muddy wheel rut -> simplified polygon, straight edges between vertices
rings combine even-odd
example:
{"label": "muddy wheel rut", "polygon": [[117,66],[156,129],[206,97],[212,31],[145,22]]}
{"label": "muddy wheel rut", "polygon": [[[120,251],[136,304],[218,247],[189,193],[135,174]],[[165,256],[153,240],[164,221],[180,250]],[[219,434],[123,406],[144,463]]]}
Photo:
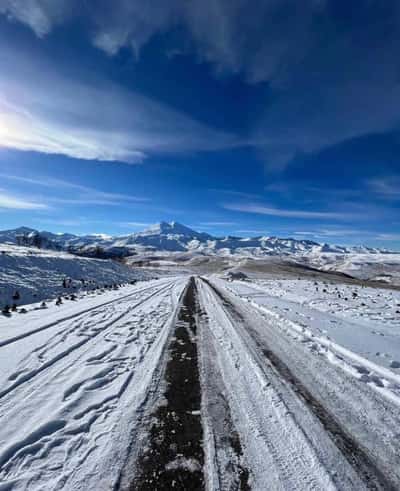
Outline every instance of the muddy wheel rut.
{"label": "muddy wheel rut", "polygon": [[201,393],[196,336],[197,328],[196,323],[197,305],[195,280],[191,278],[184,294],[173,338],[169,347],[169,358],[166,368],[165,377],[167,386],[164,396],[165,400],[152,415],[152,425],[150,431],[148,446],[143,451],[138,460],[136,476],[130,488],[136,491],[175,490],[204,490],[203,466],[204,462],[203,443],[203,432],[201,420]]}

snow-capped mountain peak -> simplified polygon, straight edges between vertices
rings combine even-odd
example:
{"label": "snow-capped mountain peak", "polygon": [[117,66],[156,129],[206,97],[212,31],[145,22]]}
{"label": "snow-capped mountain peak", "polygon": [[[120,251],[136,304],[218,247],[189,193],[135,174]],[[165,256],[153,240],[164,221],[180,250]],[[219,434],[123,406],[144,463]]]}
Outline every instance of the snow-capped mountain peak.
{"label": "snow-capped mountain peak", "polygon": [[147,229],[134,235],[140,236],[147,235],[177,235],[189,237],[194,237],[208,235],[206,234],[202,234],[186,226],[174,221],[168,222],[162,221],[151,226]]}
{"label": "snow-capped mountain peak", "polygon": [[21,227],[12,230],[0,231],[0,243],[10,243],[27,246],[32,246],[50,249],[66,249],[72,252],[87,254],[94,253],[99,254],[99,249],[106,254],[124,256],[141,252],[154,252],[158,251],[179,252],[187,251],[213,255],[237,255],[250,257],[283,256],[333,253],[338,254],[363,253],[367,254],[386,253],[390,251],[367,247],[351,247],[322,244],[308,240],[301,240],[290,238],[280,238],[273,236],[263,236],[243,238],[233,236],[215,237],[203,232],[198,232],[175,221],[169,222],[162,221],[143,231],[123,236],[112,237],[104,234],[96,234],[81,236],[70,234],[56,234],[49,232],[39,231],[26,227]]}

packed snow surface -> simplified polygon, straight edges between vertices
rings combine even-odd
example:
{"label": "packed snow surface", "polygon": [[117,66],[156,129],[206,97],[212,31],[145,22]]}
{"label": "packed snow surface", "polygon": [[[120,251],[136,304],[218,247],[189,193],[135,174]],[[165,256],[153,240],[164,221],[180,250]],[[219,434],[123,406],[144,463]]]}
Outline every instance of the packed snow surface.
{"label": "packed snow surface", "polygon": [[38,311],[34,310],[0,319],[0,480],[5,489],[37,490],[76,489],[112,489],[129,448],[130,438],[139,418],[140,408],[146,397],[170,329],[169,325],[185,280],[168,280],[140,283],[119,290],[101,294],[89,294],[80,300]]}
{"label": "packed snow surface", "polygon": [[[352,351],[377,365],[391,369],[400,376],[398,368],[400,364],[400,291],[396,290],[374,288],[321,281],[279,279],[281,280],[234,281],[229,283],[228,288],[247,301],[269,312],[278,319],[282,317],[282,324],[288,322],[305,335],[305,340],[317,337],[325,341],[325,345],[337,344]],[[360,376],[365,374],[364,368],[360,367]]]}
{"label": "packed snow surface", "polygon": [[[320,329],[333,318],[298,302],[278,304],[279,292],[274,296],[268,295],[272,284],[261,286],[236,282],[228,283],[215,278],[210,282],[200,282],[201,303],[204,307],[202,338],[204,390],[205,394],[204,413],[207,441],[209,488],[217,490],[220,482],[229,482],[229,476],[223,469],[236,465],[249,471],[248,483],[251,489],[261,490],[268,489],[397,489],[400,477],[397,469],[400,462],[397,424],[400,419],[400,378],[396,371],[370,361],[359,354],[363,349],[363,336],[357,335],[360,346],[353,340],[354,351],[329,340],[320,331],[316,336],[311,321],[319,317]],[[221,442],[224,432],[229,427],[240,436],[241,450],[236,454]],[[355,326],[349,321],[337,316],[344,330],[352,331]]]}
{"label": "packed snow surface", "polygon": [[[136,486],[140,459],[148,449],[160,448],[165,468],[161,470],[166,489],[175,489],[177,472],[203,476],[204,489],[220,490],[231,489],[273,490],[400,489],[400,334],[399,295],[397,291],[306,280],[226,280],[215,275],[189,281],[188,276],[168,277],[113,289],[79,293],[77,301],[65,300],[59,307],[50,301],[44,309],[38,303],[27,306],[26,312],[0,317],[0,489],[43,491],[149,489]],[[179,365],[190,362],[189,348],[198,356],[196,383],[200,391],[198,406],[179,406],[179,414],[169,411],[170,400],[164,394],[183,390],[187,380]],[[190,431],[163,435],[163,423],[185,417],[200,418],[202,460],[176,450],[183,440],[190,449]],[[154,420],[153,413],[158,407],[167,420]],[[155,423],[159,425],[156,434],[150,430]],[[164,449],[166,437],[173,443]]]}

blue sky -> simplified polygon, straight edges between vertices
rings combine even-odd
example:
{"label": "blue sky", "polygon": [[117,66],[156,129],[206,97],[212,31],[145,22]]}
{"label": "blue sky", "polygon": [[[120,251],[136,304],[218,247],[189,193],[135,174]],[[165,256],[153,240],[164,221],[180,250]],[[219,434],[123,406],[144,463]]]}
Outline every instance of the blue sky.
{"label": "blue sky", "polygon": [[104,0],[3,0],[0,7],[0,228],[24,225],[58,232],[126,234],[161,220],[175,220],[216,235],[278,235],[347,244],[362,243],[400,249],[400,6],[398,2],[318,0],[257,0],[256,5],[245,0],[161,1],[116,0],[111,4]]}

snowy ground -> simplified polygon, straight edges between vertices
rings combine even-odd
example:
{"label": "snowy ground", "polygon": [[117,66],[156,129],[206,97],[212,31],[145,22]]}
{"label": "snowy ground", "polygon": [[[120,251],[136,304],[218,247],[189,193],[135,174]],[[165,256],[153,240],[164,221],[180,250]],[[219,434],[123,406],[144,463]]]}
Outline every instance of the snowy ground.
{"label": "snowy ground", "polygon": [[[38,320],[36,310],[12,319],[9,327],[1,328],[0,439],[0,481],[4,489],[54,490],[59,489],[109,489],[118,478],[119,469],[115,462],[123,463],[129,446],[129,439],[148,391],[169,331],[169,323],[172,318],[177,301],[185,282],[181,280],[165,280],[139,284],[128,288],[117,298],[114,292],[74,303],[74,307],[52,307]],[[16,326],[22,316],[24,325]],[[14,327],[19,336],[15,338]]]}
{"label": "snowy ground", "polygon": [[[351,371],[341,355],[337,355],[309,335],[300,334],[283,310],[279,318],[274,311],[258,309],[254,304],[226,291],[226,282],[200,283],[200,294],[205,311],[203,336],[204,352],[209,354],[204,377],[216,384],[218,377],[223,399],[218,393],[206,391],[205,412],[209,435],[215,435],[214,429],[221,425],[220,415],[225,406],[229,407],[230,419],[241,442],[240,463],[249,473],[248,483],[251,489],[399,489],[400,445],[398,435],[398,426],[400,418],[398,391],[400,378],[393,374],[383,390],[372,380],[363,380],[356,370]],[[208,474],[216,484],[226,477],[230,453],[220,449],[217,441],[222,438],[220,430],[210,445]],[[365,368],[365,375],[370,374],[367,360],[358,357],[359,365]]]}
{"label": "snowy ground", "polygon": [[29,309],[27,313],[0,319],[0,490],[156,490],[161,489],[268,490],[400,489],[400,380],[399,317],[397,313],[400,292],[301,280],[226,281],[215,276],[206,278],[182,276],[144,282],[101,294],[93,294],[43,310]]}
{"label": "snowy ground", "polygon": [[289,320],[294,330],[320,337],[325,343],[334,342],[360,355],[377,364],[391,369],[400,376],[400,291],[384,289],[361,287],[356,285],[334,284],[322,281],[298,280],[260,280],[252,282],[235,281],[228,284],[229,289],[248,301],[274,316],[283,319],[283,324]]}
{"label": "snowy ground", "polygon": [[[53,297],[81,289],[91,289],[96,286],[111,283],[124,283],[134,279],[142,279],[148,277],[145,272],[125,266],[114,261],[82,258],[64,252],[52,251],[6,244],[0,244],[0,308],[7,304],[11,305],[13,301],[12,296],[15,291],[19,291],[21,297],[17,304],[21,305]],[[71,279],[71,286],[67,290],[62,287],[64,278]]]}
{"label": "snowy ground", "polygon": [[312,252],[303,256],[301,255],[297,258],[298,262],[312,266],[323,271],[340,272],[347,274],[355,278],[383,281],[393,285],[400,285],[400,254],[381,253],[369,254],[355,253],[339,254],[331,252],[325,253],[321,252],[315,253]]}

